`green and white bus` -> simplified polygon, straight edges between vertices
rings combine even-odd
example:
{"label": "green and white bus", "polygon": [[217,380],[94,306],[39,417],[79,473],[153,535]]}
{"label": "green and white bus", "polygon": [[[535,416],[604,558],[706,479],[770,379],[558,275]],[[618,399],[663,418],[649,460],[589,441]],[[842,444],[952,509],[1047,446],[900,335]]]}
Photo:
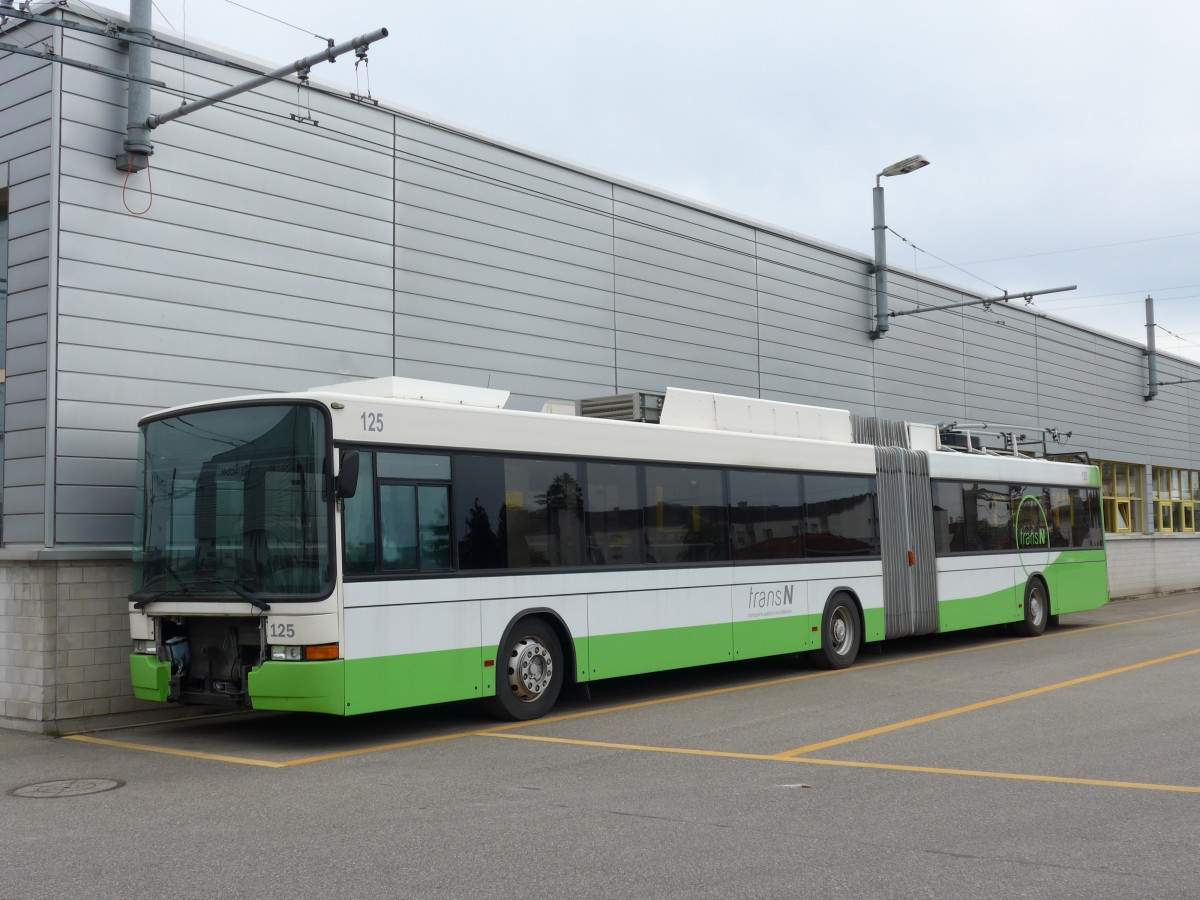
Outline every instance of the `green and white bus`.
{"label": "green and white bus", "polygon": [[650,408],[654,422],[615,420],[549,404],[541,413],[506,410],[507,392],[384,377],[292,394],[242,397],[167,410],[142,419],[131,609],[133,687],[139,699],[350,715],[479,697],[498,716],[527,720],[547,713],[565,684],[757,657],[803,653],[825,668],[850,666],[864,642],[1007,623],[1022,635],[1037,635],[1060,613],[1096,608],[1108,600],[1098,472],[1091,466],[941,448],[937,427],[855,417],[844,411],[670,388]]}

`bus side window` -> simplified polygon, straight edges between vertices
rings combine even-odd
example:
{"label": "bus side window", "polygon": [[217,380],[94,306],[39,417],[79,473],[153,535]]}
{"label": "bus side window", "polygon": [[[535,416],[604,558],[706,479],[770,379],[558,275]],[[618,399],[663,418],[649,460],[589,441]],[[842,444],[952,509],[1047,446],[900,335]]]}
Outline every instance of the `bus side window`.
{"label": "bus side window", "polygon": [[1008,486],[990,483],[964,485],[965,552],[977,552],[1013,549],[1011,518],[1010,493]]}
{"label": "bus side window", "polygon": [[384,571],[443,571],[451,568],[449,525],[449,488],[444,485],[418,485],[403,483],[384,483],[379,486],[382,561]]}
{"label": "bus side window", "polygon": [[1046,488],[1049,498],[1046,509],[1050,520],[1050,548],[1062,548],[1074,546],[1074,536],[1076,504],[1072,495],[1079,493],[1071,489],[1060,487]]}
{"label": "bus side window", "polygon": [[729,517],[732,557],[735,562],[750,561],[801,559],[805,557],[803,526],[803,500],[801,475],[792,472],[732,470],[729,474]]}
{"label": "bus side window", "polygon": [[673,564],[729,560],[726,514],[727,501],[724,494],[723,479],[720,470],[683,466],[647,465],[643,467],[644,487],[644,504],[643,521],[647,562]]}
{"label": "bus side window", "polygon": [[417,515],[416,488],[410,484],[381,484],[379,488],[380,510],[380,527],[383,569],[390,571],[402,571],[418,569]]}
{"label": "bus side window", "polygon": [[642,521],[643,510],[639,492],[638,467],[633,464],[621,463],[587,462],[586,467],[586,545],[585,562],[590,565],[622,566],[639,564],[645,561]]}
{"label": "bus side window", "polygon": [[359,489],[354,496],[345,500],[343,521],[345,554],[345,574],[350,575],[374,574],[377,569],[377,550],[375,517],[374,454],[370,451],[360,451],[360,470]]}
{"label": "bus side window", "polygon": [[459,568],[465,570],[506,568],[507,564],[507,514],[504,484],[504,463],[501,457],[478,454],[459,454],[454,457],[454,518]]}
{"label": "bus side window", "polygon": [[803,477],[805,506],[805,550],[808,558],[878,555],[880,551],[878,522],[876,507],[876,482],[873,476],[806,473]]}
{"label": "bus side window", "polygon": [[509,568],[537,568],[581,565],[583,559],[583,497],[578,461],[565,459],[507,458],[505,462],[505,524]]}
{"label": "bus side window", "polygon": [[960,553],[966,549],[963,485],[956,482],[934,482],[932,486],[934,513],[935,550],[937,554]]}
{"label": "bus side window", "polygon": [[449,570],[452,566],[449,511],[449,488],[444,485],[420,485],[417,490],[418,500],[418,537],[420,552],[420,567],[422,571]]}

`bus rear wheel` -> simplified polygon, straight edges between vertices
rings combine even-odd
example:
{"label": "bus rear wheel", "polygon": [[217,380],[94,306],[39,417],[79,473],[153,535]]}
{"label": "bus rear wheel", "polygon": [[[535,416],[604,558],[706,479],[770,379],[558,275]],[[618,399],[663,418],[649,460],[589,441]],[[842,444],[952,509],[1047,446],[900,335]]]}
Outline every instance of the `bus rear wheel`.
{"label": "bus rear wheel", "polygon": [[1036,577],[1030,579],[1026,588],[1024,602],[1024,617],[1022,621],[1013,623],[1010,627],[1016,635],[1026,637],[1034,637],[1044,633],[1049,619],[1049,594],[1045,584],[1041,579]]}
{"label": "bus rear wheel", "polygon": [[496,718],[521,721],[535,719],[545,715],[556,702],[564,680],[564,656],[558,636],[543,619],[531,618],[517,623],[502,648],[496,666],[496,695],[484,701],[485,709]]}
{"label": "bus rear wheel", "polygon": [[853,664],[861,647],[862,635],[857,606],[853,599],[846,593],[837,593],[827,601],[823,614],[820,632],[821,647],[809,653],[809,660],[818,667],[828,669],[843,669]]}

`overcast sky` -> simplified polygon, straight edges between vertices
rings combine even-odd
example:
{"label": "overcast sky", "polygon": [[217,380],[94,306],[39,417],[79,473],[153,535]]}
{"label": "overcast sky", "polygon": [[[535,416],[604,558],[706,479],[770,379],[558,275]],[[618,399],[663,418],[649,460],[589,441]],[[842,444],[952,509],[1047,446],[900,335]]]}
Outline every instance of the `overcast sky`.
{"label": "overcast sky", "polygon": [[[1077,284],[1079,290],[1034,301],[1044,311],[1145,343],[1144,296],[1155,296],[1159,348],[1200,360],[1200,155],[1200,6],[1180,0],[1008,0],[1002,3],[942,0],[816,2],[677,0],[442,0],[438,2],[263,0],[156,0],[155,23],[278,66],[321,49],[313,33],[342,41],[385,25],[392,34],[369,51],[373,95],[503,139],[864,253],[871,252],[871,188],[882,167],[918,152],[933,162],[920,172],[885,180],[888,225],[926,252],[889,237],[889,262],[975,289],[1019,291]],[[314,80],[355,88],[351,56],[313,70]]]}

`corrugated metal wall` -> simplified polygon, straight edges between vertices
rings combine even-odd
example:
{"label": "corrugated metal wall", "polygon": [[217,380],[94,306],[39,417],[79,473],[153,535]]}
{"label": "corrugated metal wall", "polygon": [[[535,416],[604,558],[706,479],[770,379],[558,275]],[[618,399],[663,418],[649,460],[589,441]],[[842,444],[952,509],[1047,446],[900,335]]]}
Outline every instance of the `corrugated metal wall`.
{"label": "corrugated metal wall", "polygon": [[502,387],[527,397],[565,395],[580,396],[611,391],[614,368],[612,186],[599,179],[416,122],[396,117],[395,191],[396,243],[395,349],[397,374]]}
{"label": "corrugated metal wall", "polygon": [[[51,282],[52,206],[53,91],[56,74],[53,65],[28,57],[9,54],[0,60],[0,170],[8,195],[9,238],[8,257],[7,346],[4,363],[5,372],[4,507],[3,539],[7,542],[43,542],[45,530],[48,308]],[[35,24],[5,35],[5,41],[26,47],[58,41],[57,29]]]}
{"label": "corrugated metal wall", "polygon": [[[298,98],[295,84],[272,84],[154,131],[153,204],[144,216],[130,215],[122,204],[122,176],[113,169],[124,126],[124,85],[84,71],[62,72],[62,157],[58,279],[57,540],[65,544],[123,544],[128,534],[136,418],[166,405],[250,391],[275,391],[390,373],[509,389],[517,406],[674,385],[839,407],[891,419],[1041,424],[1075,432],[1068,448],[1137,462],[1200,466],[1200,388],[1172,387],[1146,405],[1141,348],[1013,308],[975,309],[897,319],[884,341],[868,340],[873,303],[867,258],[427,122],[314,90]],[[6,465],[6,539],[40,541],[37,440],[17,438],[44,425],[45,411],[33,386],[14,397],[10,367],[9,434],[25,448]],[[22,85],[32,100],[23,113],[39,135],[10,165],[32,174],[39,159],[45,205],[50,105],[47,67],[8,58],[2,72],[32,71],[5,84],[2,104]],[[958,290],[897,272],[891,280],[897,308],[962,300]],[[10,317],[46,315],[45,249],[40,263],[14,272],[24,296],[10,303]],[[203,94],[246,79],[243,71],[189,60],[186,91]],[[118,68],[126,64],[114,41],[69,34],[64,53]],[[154,76],[179,89],[185,82],[179,56],[155,51]],[[124,199],[137,211],[149,202],[142,173]],[[1167,360],[1162,375],[1200,377],[1200,367]],[[46,351],[35,342],[22,371],[35,372]],[[175,107],[179,97],[155,91],[155,112]],[[317,127],[291,119],[310,110]]]}
{"label": "corrugated metal wall", "polygon": [[[135,175],[127,192],[113,161],[123,139],[125,86],[117,81],[66,68],[63,73],[58,346],[56,537],[59,543],[123,544],[130,533],[137,418],[161,406],[243,392],[288,390],[348,378],[391,374],[393,281],[391,115],[312,94],[312,115],[338,135],[293,123],[295,87],[289,101],[252,93],[155,132],[150,175]],[[204,94],[247,79],[245,71],[187,61],[186,90]],[[67,55],[120,69],[126,62],[112,41],[69,33]],[[155,52],[154,77],[182,87],[180,56]],[[179,97],[155,91],[152,109],[162,112],[179,104]]]}

